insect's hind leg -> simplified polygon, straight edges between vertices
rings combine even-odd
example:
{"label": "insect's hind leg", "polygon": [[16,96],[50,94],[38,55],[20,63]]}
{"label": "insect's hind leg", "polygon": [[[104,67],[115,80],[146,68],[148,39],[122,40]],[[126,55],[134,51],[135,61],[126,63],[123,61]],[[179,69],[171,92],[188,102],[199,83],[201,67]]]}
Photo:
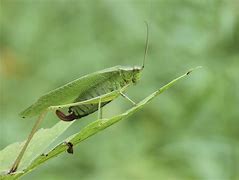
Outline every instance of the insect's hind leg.
{"label": "insect's hind leg", "polygon": [[138,105],[126,95],[122,92],[120,92],[120,95],[129,101],[135,106]]}
{"label": "insect's hind leg", "polygon": [[43,120],[46,115],[47,111],[46,109],[45,111],[44,111],[40,114],[31,131],[25,143],[17,157],[8,173],[9,174],[16,172],[25,152],[30,142],[37,130],[39,126]]}

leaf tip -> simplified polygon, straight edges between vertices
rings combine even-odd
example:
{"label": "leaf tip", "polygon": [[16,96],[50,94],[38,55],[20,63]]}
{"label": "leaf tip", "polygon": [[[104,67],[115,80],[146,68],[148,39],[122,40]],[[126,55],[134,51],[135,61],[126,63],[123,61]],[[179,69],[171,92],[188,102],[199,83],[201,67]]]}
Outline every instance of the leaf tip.
{"label": "leaf tip", "polygon": [[196,67],[191,69],[185,74],[188,75],[193,71],[197,69],[203,68],[201,67],[203,66],[198,66]]}

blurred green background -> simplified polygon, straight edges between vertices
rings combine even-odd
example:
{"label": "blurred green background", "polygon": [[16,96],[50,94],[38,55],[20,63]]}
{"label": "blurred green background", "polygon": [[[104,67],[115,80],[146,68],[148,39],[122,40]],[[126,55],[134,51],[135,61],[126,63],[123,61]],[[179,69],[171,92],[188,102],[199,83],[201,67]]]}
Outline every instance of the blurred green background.
{"label": "blurred green background", "polygon": [[[9,144],[25,139],[30,131],[35,119],[21,119],[17,114],[34,102],[41,95],[57,87],[86,74],[109,67],[117,65],[139,65],[142,61],[146,34],[144,20],[148,21],[150,25],[150,47],[147,61],[141,81],[129,89],[128,95],[137,102],[169,81],[191,68],[199,65],[203,67],[162,95],[130,118],[111,127],[75,147],[75,155],[63,154],[42,165],[36,170],[24,177],[24,179],[54,179],[111,180],[166,179],[170,180],[183,179],[222,180],[239,179],[239,79],[239,2],[235,0],[153,0],[149,1],[133,0],[70,1],[42,0],[31,1],[25,0],[17,0],[13,1],[1,0],[0,19],[1,32],[0,37],[0,90],[1,94],[0,105],[0,148],[2,149]],[[104,108],[105,118],[118,114],[132,106],[123,99],[119,98]],[[93,114],[78,121],[69,130],[66,135],[79,131],[82,127],[96,119],[97,115]],[[50,127],[59,121],[54,114],[49,114],[42,127]]]}

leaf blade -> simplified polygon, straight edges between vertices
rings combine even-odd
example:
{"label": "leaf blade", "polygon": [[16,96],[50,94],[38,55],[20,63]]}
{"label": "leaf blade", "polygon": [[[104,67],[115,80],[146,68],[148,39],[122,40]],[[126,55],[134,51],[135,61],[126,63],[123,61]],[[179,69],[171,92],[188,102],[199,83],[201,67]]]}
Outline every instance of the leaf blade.
{"label": "leaf blade", "polygon": [[[195,69],[193,69],[173,80],[158,90],[154,92],[145,98],[136,105],[125,112],[109,119],[97,120],[91,123],[82,129],[80,132],[73,135],[67,138],[64,142],[66,141],[70,141],[73,145],[79,144],[80,142],[85,140],[90,137],[106,128],[124,119],[133,114],[144,106],[150,102],[157,96],[165,91],[169,88],[173,86],[178,81],[186,76],[190,74],[190,72]],[[68,146],[64,143],[61,143],[54,148],[50,151],[47,154],[38,156],[36,159],[32,161],[30,165],[23,171],[18,171],[14,174],[8,175],[10,174],[4,174],[0,175],[1,180],[2,179],[6,179],[11,178],[15,179],[22,176],[31,171],[38,166],[43,163],[50,159],[55,157],[61,153],[67,150]],[[1,154],[2,150],[0,153]]]}

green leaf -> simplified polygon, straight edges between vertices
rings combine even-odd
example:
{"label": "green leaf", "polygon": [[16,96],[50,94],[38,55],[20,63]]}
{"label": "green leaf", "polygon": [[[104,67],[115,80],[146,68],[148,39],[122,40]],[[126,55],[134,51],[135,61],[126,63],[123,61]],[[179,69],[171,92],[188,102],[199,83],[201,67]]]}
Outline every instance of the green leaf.
{"label": "green leaf", "polygon": [[[16,173],[12,174],[5,174],[10,168],[12,164],[20,150],[23,143],[15,143],[7,147],[0,152],[0,158],[1,166],[0,170],[2,171],[0,179],[14,179],[24,175],[32,170],[41,164],[54,157],[66,151],[68,147],[65,143],[60,144],[47,153],[43,153],[47,146],[58,136],[72,124],[70,123],[59,122],[53,127],[49,129],[42,129],[37,132],[32,141],[25,155],[20,167]],[[67,142],[71,142],[74,146],[78,144],[82,141],[93,135],[131,115],[143,107],[157,96],[175,84],[179,80],[190,74],[191,70],[185,74],[173,80],[141,101],[135,106],[123,113],[108,119],[97,120],[84,127],[80,132],[73,135],[64,140],[63,142]]]}
{"label": "green leaf", "polygon": [[[61,121],[49,129],[39,129],[34,136],[27,149],[27,150],[24,155],[17,172],[23,171],[25,169],[31,164],[34,159],[35,159],[44,152],[51,143],[69,127],[73,122],[65,122]],[[1,151],[0,152],[0,173],[3,174],[8,172],[16,158],[23,146],[25,142],[25,141],[21,142],[14,143],[8,146]]]}

